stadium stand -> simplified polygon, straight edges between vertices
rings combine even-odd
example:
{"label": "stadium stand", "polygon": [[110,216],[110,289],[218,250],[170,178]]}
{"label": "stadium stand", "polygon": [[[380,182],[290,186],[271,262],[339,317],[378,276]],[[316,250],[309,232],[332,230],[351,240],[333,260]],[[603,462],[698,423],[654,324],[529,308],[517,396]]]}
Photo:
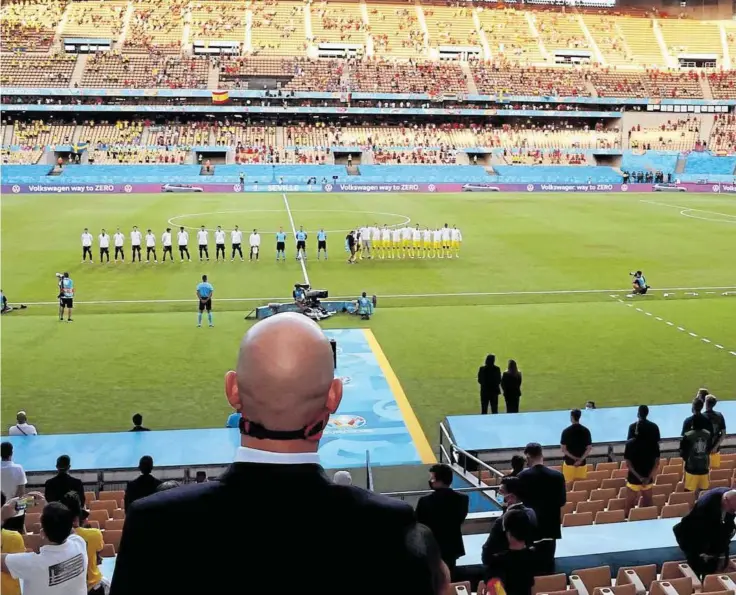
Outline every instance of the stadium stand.
{"label": "stadium stand", "polygon": [[465,7],[452,7],[433,6],[423,8],[429,36],[429,42],[434,47],[449,46],[480,47],[480,41],[472,19],[472,9]]}
{"label": "stadium stand", "polygon": [[416,59],[426,56],[425,36],[420,26],[415,5],[394,6],[377,4],[368,7],[369,23],[369,29],[374,45],[374,50],[379,57],[391,56],[405,59],[409,58]]}
{"label": "stadium stand", "polygon": [[503,9],[487,9],[479,6],[478,11],[480,26],[488,43],[492,60],[528,64],[544,61],[537,41],[533,36],[524,12],[513,8]]}
{"label": "stadium stand", "polygon": [[633,65],[634,59],[630,52],[625,38],[617,23],[618,19],[613,18],[609,15],[605,15],[585,13],[581,15],[583,22],[590,32],[607,65],[618,67],[629,67]]}
{"label": "stadium stand", "polygon": [[661,19],[659,22],[663,38],[670,54],[674,57],[694,54],[704,56],[711,55],[717,59],[717,64],[721,64],[723,59],[723,52],[718,24],[710,21],[698,21],[691,19]]}
{"label": "stadium stand", "polygon": [[189,4],[188,0],[174,0],[170,2],[165,2],[161,0],[136,0],[125,40],[124,48],[126,52],[178,53],[181,48],[183,33],[184,16]]}
{"label": "stadium stand", "polygon": [[307,47],[304,19],[304,5],[291,2],[269,1],[270,2],[258,3],[252,2],[249,7],[252,14],[251,42],[253,54],[263,54],[287,56],[302,55]]}
{"label": "stadium stand", "polygon": [[445,92],[450,93],[467,91],[465,76],[459,64],[455,63],[424,62],[418,63],[391,62],[383,60],[366,60],[353,63],[350,69],[350,86],[356,90],[389,93],[427,93],[431,95],[438,96]]}
{"label": "stadium stand", "polygon": [[531,13],[534,19],[542,41],[547,51],[571,49],[589,49],[589,44],[581,27],[576,14],[568,14],[549,11],[536,11]]}
{"label": "stadium stand", "polygon": [[364,48],[366,44],[366,26],[363,20],[359,4],[334,2],[322,2],[310,5],[313,39],[314,43],[341,43],[358,44]]}
{"label": "stadium stand", "polygon": [[669,120],[655,127],[643,129],[639,126],[629,131],[631,147],[649,150],[672,150],[687,151],[693,149],[698,139],[699,127],[698,120],[692,117]]}
{"label": "stadium stand", "polygon": [[93,39],[108,38],[116,41],[122,31],[123,19],[127,6],[127,2],[116,0],[90,0],[88,1],[70,3],[66,15],[66,21],[62,33],[64,37],[72,37]]}
{"label": "stadium stand", "polygon": [[472,74],[479,92],[483,94],[516,94],[534,96],[590,96],[591,92],[586,87],[584,78],[581,72],[572,69],[528,67],[515,67],[505,64],[478,63],[471,66]]}
{"label": "stadium stand", "polygon": [[218,2],[210,0],[204,0],[191,3],[189,7],[191,15],[191,37],[193,41],[232,41],[242,45],[245,41],[246,15],[245,5],[235,2]]}
{"label": "stadium stand", "polygon": [[0,77],[0,83],[4,86],[29,87],[69,87],[70,81],[76,60],[75,56],[64,54],[54,54],[48,55],[15,53],[13,54],[4,54],[2,58],[3,68]]}
{"label": "stadium stand", "polygon": [[723,114],[716,117],[713,129],[711,133],[710,148],[715,151],[723,151],[732,152],[736,151],[736,117],[732,114]]}
{"label": "stadium stand", "polygon": [[44,0],[21,0],[19,1],[4,2],[0,11],[0,46],[3,51],[23,50],[36,52],[41,51],[48,51],[52,44],[56,31],[67,5],[66,1],[52,2]]}
{"label": "stadium stand", "polygon": [[124,54],[118,51],[94,54],[89,59],[80,84],[81,87],[105,88],[204,88],[207,82],[208,62],[207,58],[184,58],[177,56],[161,54],[157,55],[152,53],[148,56]]}

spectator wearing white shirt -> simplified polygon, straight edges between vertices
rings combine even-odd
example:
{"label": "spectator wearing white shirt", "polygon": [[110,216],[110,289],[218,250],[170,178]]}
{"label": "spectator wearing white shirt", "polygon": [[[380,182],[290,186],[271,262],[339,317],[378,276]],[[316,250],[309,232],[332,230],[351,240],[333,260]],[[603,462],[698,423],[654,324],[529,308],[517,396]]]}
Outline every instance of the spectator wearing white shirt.
{"label": "spectator wearing white shirt", "polygon": [[166,231],[162,235],[161,239],[163,247],[163,256],[162,261],[165,262],[167,253],[169,256],[171,261],[173,262],[172,239],[171,228],[166,228]]}
{"label": "spectator wearing white shirt", "polygon": [[[22,496],[25,492],[25,487],[27,484],[27,480],[25,472],[22,466],[12,461],[13,451],[13,445],[9,442],[3,442],[0,446],[0,487],[3,493],[8,500]],[[17,511],[13,509],[14,514],[8,516],[8,518],[3,518],[2,525],[4,529],[23,532],[25,514],[24,510]]]}
{"label": "spectator wearing white shirt", "polygon": [[[2,554],[1,570],[22,581],[24,595],[87,595],[87,574],[88,560],[86,542],[73,532],[73,514],[67,507],[57,501],[45,505],[41,515],[42,545],[38,554],[32,552],[28,553]],[[13,513],[17,500],[9,500],[0,510],[2,518]],[[39,495],[35,496],[43,503],[43,498]]]}
{"label": "spectator wearing white shirt", "polygon": [[93,243],[93,236],[89,232],[88,228],[84,228],[83,233],[81,236],[81,240],[83,249],[82,263],[85,263],[87,255],[89,255],[89,259],[92,264],[93,260],[93,257],[91,248]]}
{"label": "spectator wearing white shirt", "polygon": [[117,263],[118,261],[118,255],[120,255],[120,260],[124,263],[124,236],[118,227],[117,230],[113,237],[114,245],[115,249],[114,256],[114,262]]}
{"label": "spectator wearing white shirt", "polygon": [[217,226],[215,233],[216,255],[216,260],[219,261],[220,253],[222,253],[222,258],[224,262],[226,258],[225,253],[225,233],[222,229],[221,226]]}
{"label": "spectator wearing white shirt", "polygon": [[184,254],[186,254],[187,260],[191,263],[191,258],[188,249],[189,234],[182,225],[180,230],[177,234],[178,245],[180,254],[181,262],[185,261],[184,260]]}
{"label": "spectator wearing white shirt", "polygon": [[105,229],[102,229],[98,237],[100,254],[100,262],[103,263],[103,257],[106,256],[107,261],[109,264],[109,255],[110,237],[107,233]]}
{"label": "spectator wearing white shirt", "polygon": [[241,246],[242,242],[242,232],[236,224],[235,229],[231,231],[231,241],[232,245],[231,262],[234,261],[236,251],[238,252],[242,262],[244,260]]}
{"label": "spectator wearing white shirt", "polygon": [[260,248],[261,242],[261,238],[259,234],[255,228],[249,238],[250,250],[249,260],[252,261],[255,255],[255,260],[258,261],[259,257]]}
{"label": "spectator wearing white shirt", "polygon": [[27,423],[27,416],[26,412],[21,410],[16,414],[16,424],[8,429],[8,434],[11,436],[24,436],[37,435],[37,430],[35,426]]}
{"label": "spectator wearing white shirt", "polygon": [[131,236],[132,256],[132,262],[135,262],[135,257],[137,252],[138,257],[138,261],[141,262],[141,248],[142,234],[135,225],[130,235]]}
{"label": "spectator wearing white shirt", "polygon": [[197,237],[199,252],[199,260],[203,262],[203,255],[209,262],[208,243],[208,232],[203,224],[200,229],[197,233]]}
{"label": "spectator wearing white shirt", "polygon": [[156,238],[151,229],[148,229],[145,237],[146,241],[147,253],[147,263],[150,263],[150,258],[153,254],[154,263],[157,263],[156,244]]}

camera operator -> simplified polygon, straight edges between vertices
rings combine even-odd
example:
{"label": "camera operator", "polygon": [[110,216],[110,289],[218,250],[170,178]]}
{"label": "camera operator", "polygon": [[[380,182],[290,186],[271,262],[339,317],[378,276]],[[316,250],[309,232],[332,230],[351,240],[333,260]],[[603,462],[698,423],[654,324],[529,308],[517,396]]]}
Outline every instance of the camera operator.
{"label": "camera operator", "polygon": [[72,322],[73,299],[75,290],[73,281],[69,276],[69,272],[64,272],[63,274],[57,273],[59,293],[59,320],[63,321],[65,308],[68,309],[68,322]]}

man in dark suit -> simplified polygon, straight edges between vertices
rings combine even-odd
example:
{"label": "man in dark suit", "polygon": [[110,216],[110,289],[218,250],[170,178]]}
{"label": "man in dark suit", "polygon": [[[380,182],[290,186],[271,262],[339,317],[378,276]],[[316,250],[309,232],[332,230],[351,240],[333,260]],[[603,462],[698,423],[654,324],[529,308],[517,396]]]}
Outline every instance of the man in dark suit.
{"label": "man in dark suit", "polygon": [[498,402],[501,391],[501,370],[495,363],[495,355],[488,353],[484,365],[479,368],[477,378],[480,388],[481,414],[487,414],[489,405],[490,405],[492,414],[498,414]]}
{"label": "man in dark suit", "polygon": [[461,528],[469,510],[469,496],[452,490],[453,473],[451,467],[442,463],[431,466],[429,483],[432,493],[421,498],[418,502],[416,510],[417,520],[431,529],[433,534],[439,545],[442,556],[452,575],[455,569],[457,559],[465,554]]}
{"label": "man in dark suit", "polygon": [[556,540],[561,538],[561,510],[566,502],[566,489],[564,476],[559,472],[546,467],[544,463],[542,446],[537,443],[531,443],[526,446],[524,453],[527,459],[528,468],[520,473],[522,501],[526,507],[533,509],[537,518],[537,536],[535,540],[535,547],[538,558],[538,575],[554,574],[555,568],[555,562]]}
{"label": "man in dark suit", "polygon": [[377,495],[357,487],[334,485],[319,464],[318,445],[330,414],[336,412],[342,397],[342,382],[334,376],[333,355],[329,342],[314,321],[295,313],[281,313],[255,324],[247,333],[241,345],[236,372],[228,372],[224,381],[229,404],[243,415],[240,421],[241,443],[235,454],[235,461],[219,480],[189,485],[160,492],[132,504],[128,511],[111,587],[111,595],[141,595],[167,593],[200,595],[204,593],[251,595],[272,594],[369,595],[390,591],[410,595],[435,595],[445,582],[447,569],[429,554],[438,547],[427,530],[418,525],[412,508],[404,502]]}
{"label": "man in dark suit", "polygon": [[56,466],[57,470],[57,474],[45,482],[44,496],[47,502],[55,502],[59,501],[70,491],[76,492],[79,496],[82,506],[84,506],[85,500],[84,487],[82,481],[69,475],[71,464],[69,455],[62,455],[57,458]]}
{"label": "man in dark suit", "polygon": [[135,501],[155,493],[161,481],[152,475],[153,465],[153,458],[147,455],[142,457],[139,462],[139,468],[141,475],[128,483],[125,491],[124,502],[124,507],[127,512],[131,504]]}

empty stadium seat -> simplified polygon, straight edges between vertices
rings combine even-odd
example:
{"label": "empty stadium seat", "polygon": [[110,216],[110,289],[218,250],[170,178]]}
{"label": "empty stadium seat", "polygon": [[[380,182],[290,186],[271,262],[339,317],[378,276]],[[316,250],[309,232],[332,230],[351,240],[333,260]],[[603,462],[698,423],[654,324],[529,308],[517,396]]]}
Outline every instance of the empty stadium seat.
{"label": "empty stadium seat", "polygon": [[593,513],[589,512],[584,513],[580,513],[566,514],[563,518],[562,527],[575,527],[579,526],[592,525],[593,521]]}
{"label": "empty stadium seat", "polygon": [[691,595],[693,592],[693,583],[689,578],[685,577],[683,578],[679,578],[656,581],[652,583],[649,595]]}
{"label": "empty stadium seat", "polygon": [[565,591],[567,584],[567,576],[563,573],[551,575],[535,577],[532,589],[532,595],[537,595],[543,593],[548,593],[558,591]]}
{"label": "empty stadium seat", "polygon": [[609,566],[602,566],[600,567],[578,570],[574,570],[569,577],[570,587],[577,590],[582,595],[592,595],[596,588],[601,587],[611,588],[611,570]]}
{"label": "empty stadium seat", "polygon": [[124,525],[124,519],[110,519],[106,521],[105,530],[122,530]]}
{"label": "empty stadium seat", "polygon": [[111,544],[105,543],[100,553],[100,557],[105,558],[114,558],[116,554],[115,547]]}
{"label": "empty stadium seat", "polygon": [[589,500],[600,500],[607,501],[616,497],[618,491],[614,488],[599,488],[591,491]]}
{"label": "empty stadium seat", "polygon": [[693,591],[699,591],[703,588],[700,580],[695,574],[690,566],[686,562],[668,561],[663,564],[660,576],[660,580],[666,580],[670,581],[682,578],[686,578],[690,581]]}
{"label": "empty stadium seat", "polygon": [[669,495],[668,502],[669,505],[674,505],[686,503],[691,509],[695,502],[695,492],[674,492]]}
{"label": "empty stadium seat", "polygon": [[598,587],[593,591],[593,595],[636,595],[636,587],[632,584],[624,584],[610,587]]}
{"label": "empty stadium seat", "polygon": [[607,500],[592,500],[590,501],[584,501],[577,504],[575,511],[577,514],[589,512],[594,515],[606,509]]}
{"label": "empty stadium seat", "polygon": [[658,510],[656,506],[649,506],[651,507],[635,508],[631,509],[628,519],[630,521],[652,520],[658,518]]}
{"label": "empty stadium seat", "polygon": [[612,523],[623,522],[626,520],[624,511],[623,507],[619,509],[613,510],[610,509],[610,503],[609,506],[609,510],[597,512],[595,518],[595,525],[604,524],[608,524]]}
{"label": "empty stadium seat", "polygon": [[702,590],[704,593],[716,591],[723,591],[736,592],[736,573],[725,573],[709,575],[704,578],[702,586]]}
{"label": "empty stadium seat", "polygon": [[122,530],[108,530],[106,529],[103,533],[104,543],[109,544],[113,546],[116,552],[118,551],[122,534]]}
{"label": "empty stadium seat", "polygon": [[617,574],[616,581],[616,585],[632,584],[635,588],[636,595],[643,595],[650,590],[651,585],[657,578],[657,567],[655,564],[632,567],[624,567],[620,568]]}
{"label": "empty stadium seat", "polygon": [[680,504],[666,505],[662,508],[661,513],[661,518],[679,518],[687,515],[691,508],[690,504],[686,503],[682,503]]}

